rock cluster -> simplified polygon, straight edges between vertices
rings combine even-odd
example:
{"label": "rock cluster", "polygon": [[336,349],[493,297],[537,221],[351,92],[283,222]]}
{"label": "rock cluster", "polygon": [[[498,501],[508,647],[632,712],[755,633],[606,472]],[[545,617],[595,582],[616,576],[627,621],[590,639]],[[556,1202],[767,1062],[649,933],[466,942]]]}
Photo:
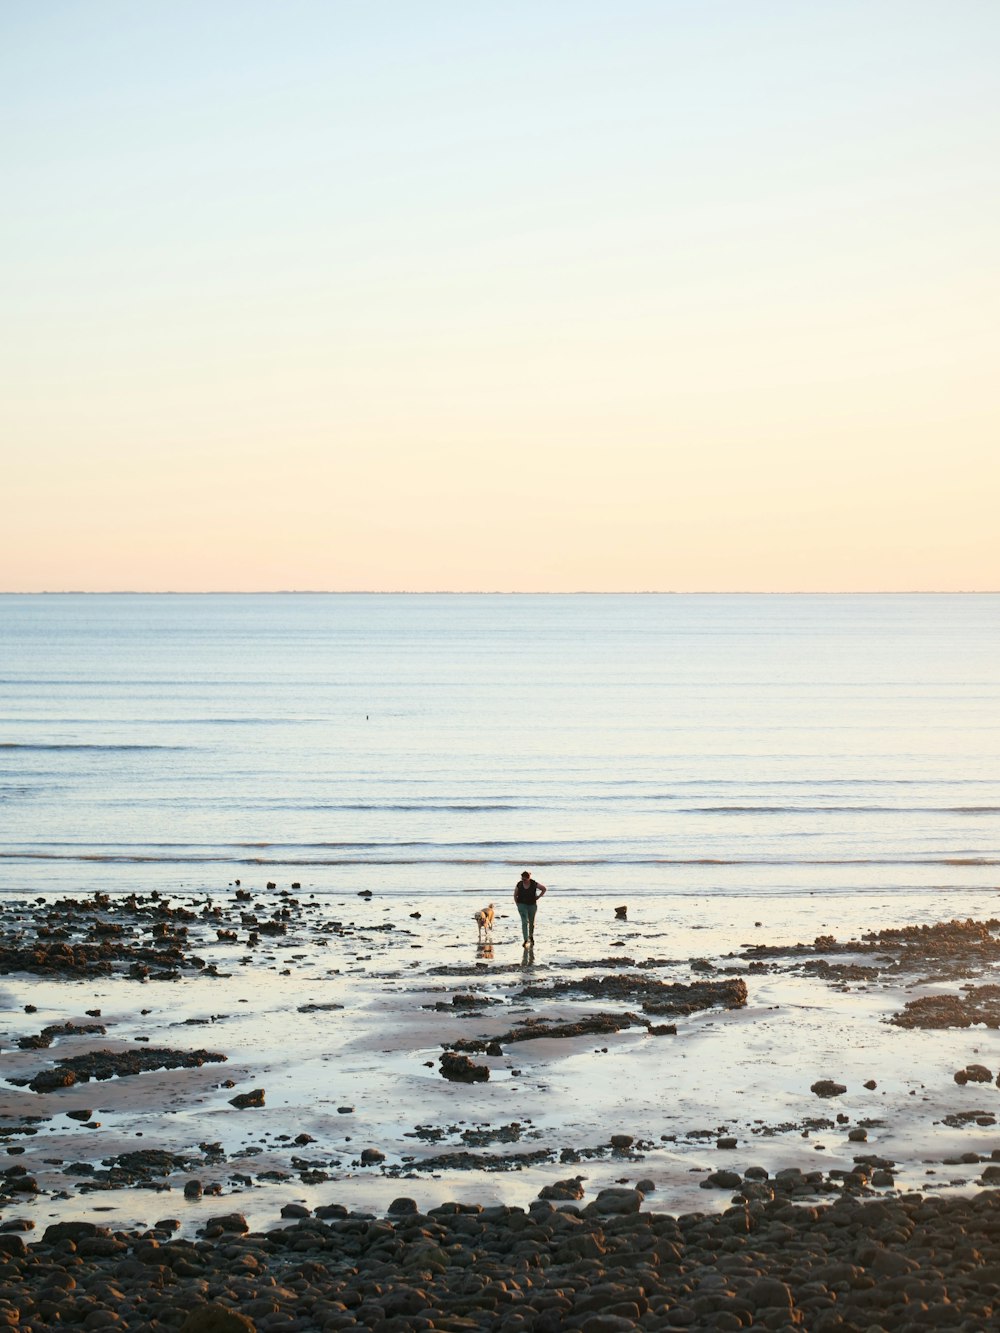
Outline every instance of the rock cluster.
{"label": "rock cluster", "polygon": [[285,1330],[289,1333],[350,1329],[403,1333],[421,1329],[609,1333],[638,1328],[656,1330],[802,1327],[813,1333],[856,1330],[978,1329],[992,1327],[1000,1285],[1000,1195],[990,1192],[971,1199],[903,1199],[865,1204],[845,1199],[823,1209],[778,1203],[676,1217],[639,1211],[640,1193],[609,1189],[586,1207],[537,1201],[529,1210],[448,1203],[421,1214],[411,1199],[395,1200],[385,1220],[330,1205],[325,1220],[299,1216],[288,1228],[252,1234],[239,1213],[211,1219],[200,1241],[171,1239],[176,1221],[134,1234],[76,1221],[49,1226],[38,1244],[26,1246],[20,1234],[0,1234],[0,1325],[40,1333],[70,1325],[87,1329],[122,1328],[134,1333]]}
{"label": "rock cluster", "polygon": [[905,1004],[904,1009],[891,1017],[890,1022],[899,1027],[927,1029],[966,1028],[978,1023],[990,1028],[1000,1028],[1000,985],[966,986],[964,996],[939,994],[920,997]]}
{"label": "rock cluster", "polygon": [[644,1012],[657,1015],[682,1016],[715,1007],[732,1009],[744,1007],[747,1002],[747,984],[739,977],[708,981],[698,981],[687,984],[663,982],[651,977],[625,973],[616,975],[590,976],[561,980],[550,984],[526,986],[519,993],[519,998],[549,998],[558,994],[585,994],[597,998],[639,1002]]}

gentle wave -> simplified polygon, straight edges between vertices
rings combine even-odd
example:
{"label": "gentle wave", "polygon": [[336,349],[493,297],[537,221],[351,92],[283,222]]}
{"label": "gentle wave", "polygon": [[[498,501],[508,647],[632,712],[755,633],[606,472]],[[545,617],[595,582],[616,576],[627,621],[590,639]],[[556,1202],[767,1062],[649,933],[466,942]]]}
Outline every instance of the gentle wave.
{"label": "gentle wave", "polygon": [[104,752],[180,750],[188,747],[174,745],[142,744],[54,743],[0,742],[0,751],[100,751]]}
{"label": "gentle wave", "polygon": [[[449,865],[521,865],[526,857],[492,856],[469,857],[438,854],[419,856],[263,857],[197,853],[169,856],[138,853],[60,853],[40,851],[0,852],[0,860],[13,863],[42,861],[117,864],[229,864],[267,867]],[[626,855],[616,857],[535,857],[546,866],[673,866],[800,867],[877,866],[999,866],[1000,858],[982,856],[956,857],[817,858],[781,857],[726,858],[722,857],[679,858]]]}

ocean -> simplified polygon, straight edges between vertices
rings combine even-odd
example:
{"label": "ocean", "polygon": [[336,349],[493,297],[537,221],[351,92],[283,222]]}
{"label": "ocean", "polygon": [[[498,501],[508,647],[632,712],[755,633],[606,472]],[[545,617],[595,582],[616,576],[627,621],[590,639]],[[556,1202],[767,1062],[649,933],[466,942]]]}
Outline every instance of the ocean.
{"label": "ocean", "polygon": [[991,904],[1000,874],[1000,595],[136,595],[0,596],[0,892],[18,897],[109,890],[217,892],[239,877],[246,886],[299,883],[311,894],[468,895],[480,902],[508,897],[522,867],[557,891],[586,898],[761,901],[874,896],[882,907],[896,896],[938,918]]}

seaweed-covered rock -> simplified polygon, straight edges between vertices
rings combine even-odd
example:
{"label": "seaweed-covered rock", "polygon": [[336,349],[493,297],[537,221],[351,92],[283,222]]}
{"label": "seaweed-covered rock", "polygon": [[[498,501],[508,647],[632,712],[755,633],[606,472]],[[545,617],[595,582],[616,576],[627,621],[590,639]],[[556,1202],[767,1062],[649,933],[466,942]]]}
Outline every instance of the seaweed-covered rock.
{"label": "seaweed-covered rock", "polygon": [[488,1067],[473,1063],[468,1056],[449,1051],[445,1051],[440,1058],[440,1067],[443,1077],[451,1081],[455,1081],[471,1083],[488,1081],[490,1077],[490,1071]]}

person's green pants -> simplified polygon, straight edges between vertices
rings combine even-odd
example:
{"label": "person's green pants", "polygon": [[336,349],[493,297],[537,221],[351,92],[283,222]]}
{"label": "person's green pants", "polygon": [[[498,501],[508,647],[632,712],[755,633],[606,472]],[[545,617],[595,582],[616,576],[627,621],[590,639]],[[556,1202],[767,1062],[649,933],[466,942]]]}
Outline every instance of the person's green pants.
{"label": "person's green pants", "polygon": [[533,941],[533,934],[534,922],[537,909],[537,903],[524,904],[516,903],[521,922],[523,938],[524,942]]}

